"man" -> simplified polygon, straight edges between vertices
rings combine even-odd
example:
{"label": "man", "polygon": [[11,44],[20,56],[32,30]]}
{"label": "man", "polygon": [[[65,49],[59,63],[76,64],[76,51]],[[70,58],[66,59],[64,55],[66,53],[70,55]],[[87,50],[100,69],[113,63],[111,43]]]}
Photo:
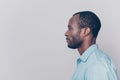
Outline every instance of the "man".
{"label": "man", "polygon": [[106,54],[99,49],[97,44],[96,43],[96,39],[99,31],[101,27],[101,23],[99,19],[96,14],[90,11],[85,11],[81,12],[75,13],[69,21],[68,28],[67,32],[65,33],[67,44],[68,42],[68,47],[74,49],[78,49],[80,56],[77,60],[77,67],[74,74],[72,78],[72,80],[118,80],[118,77],[116,69],[113,62],[112,61]]}

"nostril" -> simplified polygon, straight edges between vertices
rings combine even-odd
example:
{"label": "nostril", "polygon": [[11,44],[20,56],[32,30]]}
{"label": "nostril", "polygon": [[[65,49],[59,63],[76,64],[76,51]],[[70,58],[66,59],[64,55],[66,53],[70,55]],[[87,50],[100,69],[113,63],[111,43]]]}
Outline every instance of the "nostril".
{"label": "nostril", "polygon": [[68,31],[66,31],[65,34],[65,36],[68,36]]}
{"label": "nostril", "polygon": [[66,36],[66,32],[67,33],[66,31],[64,35]]}
{"label": "nostril", "polygon": [[67,36],[67,32],[66,31],[65,36]]}

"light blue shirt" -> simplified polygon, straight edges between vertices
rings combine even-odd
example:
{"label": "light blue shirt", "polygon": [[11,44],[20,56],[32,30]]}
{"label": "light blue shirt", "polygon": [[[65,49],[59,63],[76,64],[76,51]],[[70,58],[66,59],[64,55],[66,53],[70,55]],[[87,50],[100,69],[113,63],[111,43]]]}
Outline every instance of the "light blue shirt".
{"label": "light blue shirt", "polygon": [[97,44],[95,44],[91,46],[77,59],[77,67],[74,74],[73,75],[72,80],[118,80],[118,76],[116,68],[114,64],[110,58],[107,56],[109,55],[107,55],[98,48]]}

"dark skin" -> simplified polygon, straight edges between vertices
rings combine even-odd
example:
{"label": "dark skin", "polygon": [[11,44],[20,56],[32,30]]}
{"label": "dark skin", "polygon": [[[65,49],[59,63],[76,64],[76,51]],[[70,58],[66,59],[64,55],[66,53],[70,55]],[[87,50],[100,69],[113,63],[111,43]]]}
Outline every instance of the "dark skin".
{"label": "dark skin", "polygon": [[81,28],[80,28],[78,24],[79,22],[79,15],[78,14],[74,16],[72,16],[72,17],[69,21],[68,25],[68,29],[66,33],[65,34],[68,45],[68,47],[74,49],[78,49],[80,55],[82,55],[87,48],[91,46],[91,45],[96,43],[96,38],[94,37],[93,36],[89,27],[85,26],[87,27]]}

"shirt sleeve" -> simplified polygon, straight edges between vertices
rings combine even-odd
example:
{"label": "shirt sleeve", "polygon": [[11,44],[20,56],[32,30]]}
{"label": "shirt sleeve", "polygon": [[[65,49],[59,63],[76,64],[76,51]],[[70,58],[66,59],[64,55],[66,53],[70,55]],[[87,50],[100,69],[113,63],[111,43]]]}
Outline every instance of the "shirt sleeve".
{"label": "shirt sleeve", "polygon": [[110,77],[109,75],[108,77],[108,71],[103,65],[97,64],[98,65],[94,65],[91,67],[86,71],[85,80],[111,80]]}

